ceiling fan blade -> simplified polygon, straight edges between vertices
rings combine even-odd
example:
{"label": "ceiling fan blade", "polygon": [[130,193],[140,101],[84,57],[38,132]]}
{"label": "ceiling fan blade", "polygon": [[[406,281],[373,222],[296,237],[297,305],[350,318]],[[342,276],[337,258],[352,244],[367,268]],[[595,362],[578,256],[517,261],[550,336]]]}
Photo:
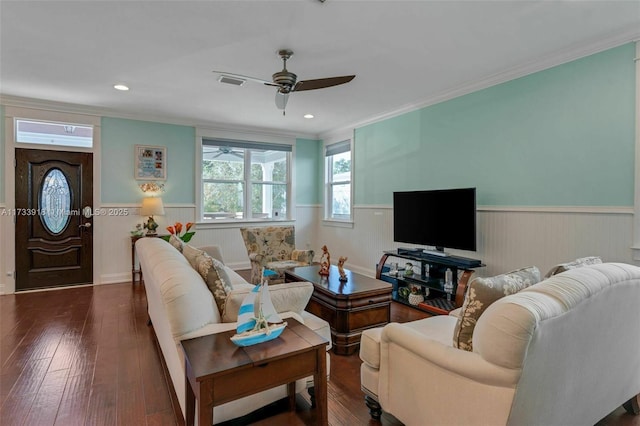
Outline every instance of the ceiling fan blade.
{"label": "ceiling fan blade", "polygon": [[330,87],[347,83],[354,79],[356,75],[352,75],[348,76],[344,76],[325,78],[310,80],[305,80],[297,82],[293,89],[290,91],[301,91],[312,90]]}
{"label": "ceiling fan blade", "polygon": [[285,110],[289,95],[288,93],[284,93],[276,92],[275,101],[277,108],[281,110]]}
{"label": "ceiling fan blade", "polygon": [[226,76],[238,79],[247,80],[259,83],[270,86],[280,87],[279,85],[267,80],[262,79],[254,77],[233,73],[213,70],[212,72],[220,75],[221,77]]}

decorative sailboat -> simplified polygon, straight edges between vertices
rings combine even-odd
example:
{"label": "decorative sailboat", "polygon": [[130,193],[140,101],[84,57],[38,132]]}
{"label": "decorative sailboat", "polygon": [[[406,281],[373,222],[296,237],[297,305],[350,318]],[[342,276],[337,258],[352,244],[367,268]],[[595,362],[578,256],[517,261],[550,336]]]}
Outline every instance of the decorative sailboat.
{"label": "decorative sailboat", "polygon": [[[248,346],[272,340],[278,337],[284,330],[287,325],[281,318],[274,308],[268,289],[268,279],[264,276],[275,274],[275,272],[268,270],[263,270],[263,283],[256,285],[250,293],[246,296],[241,305],[238,315],[238,323],[235,335],[231,337],[231,341],[238,346]],[[256,300],[259,291],[260,293],[260,300],[258,304]]]}

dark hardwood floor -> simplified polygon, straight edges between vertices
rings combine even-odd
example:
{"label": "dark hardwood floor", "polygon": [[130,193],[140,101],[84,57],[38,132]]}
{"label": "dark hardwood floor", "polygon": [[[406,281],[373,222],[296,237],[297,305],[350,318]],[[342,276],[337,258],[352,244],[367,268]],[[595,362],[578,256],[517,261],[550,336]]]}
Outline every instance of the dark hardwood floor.
{"label": "dark hardwood floor", "polygon": [[[0,296],[0,425],[181,425],[182,421],[175,418],[172,398],[151,327],[147,326],[146,301],[143,285],[120,284],[73,288],[52,291]],[[369,417],[360,389],[359,376],[360,361],[357,355],[347,356],[332,355],[330,379],[328,386],[329,425],[381,425]],[[315,423],[314,410],[310,408],[308,394],[298,395],[298,410],[294,413],[283,411],[277,405],[269,412],[270,416],[252,423],[260,425],[306,425]],[[599,426],[627,425],[640,426],[640,416],[632,417],[620,408],[600,422]],[[423,317],[423,313],[394,303],[391,320],[402,322]],[[235,424],[248,423],[246,419]]]}

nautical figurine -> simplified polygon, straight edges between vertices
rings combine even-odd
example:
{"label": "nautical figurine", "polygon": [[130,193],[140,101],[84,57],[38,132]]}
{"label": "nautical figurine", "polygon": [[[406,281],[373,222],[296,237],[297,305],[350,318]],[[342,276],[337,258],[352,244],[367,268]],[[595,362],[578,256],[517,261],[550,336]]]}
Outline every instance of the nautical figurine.
{"label": "nautical figurine", "polygon": [[[287,325],[281,318],[275,309],[271,300],[268,288],[268,276],[276,274],[274,271],[263,269],[263,283],[256,285],[252,291],[245,297],[238,313],[238,323],[235,335],[231,337],[231,341],[238,346],[248,346],[272,340],[278,337],[284,330]],[[256,295],[260,292],[260,300],[259,305],[256,301]]]}

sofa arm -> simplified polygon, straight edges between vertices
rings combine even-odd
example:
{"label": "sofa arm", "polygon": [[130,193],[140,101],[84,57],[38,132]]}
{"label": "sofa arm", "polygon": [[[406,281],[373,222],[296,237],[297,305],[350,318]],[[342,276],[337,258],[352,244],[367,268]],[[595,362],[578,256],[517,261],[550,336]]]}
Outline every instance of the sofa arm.
{"label": "sofa arm", "polygon": [[[293,312],[299,314],[304,310],[310,299],[314,288],[313,284],[306,282],[294,282],[296,283],[277,284],[269,286],[269,291],[273,305],[278,313],[289,312]],[[233,322],[237,321],[237,317],[240,306],[246,296],[251,290],[250,288],[233,289],[227,296],[222,315],[223,322]]]}
{"label": "sofa arm", "polygon": [[[490,363],[482,358],[479,354],[455,348],[426,337],[414,329],[395,323],[391,323],[383,328],[381,339],[381,370],[385,368],[385,361],[392,363],[394,356],[394,345],[414,354],[424,364],[434,365],[451,373],[481,383],[493,386],[512,387],[517,383],[521,373],[521,369],[508,369]],[[421,370],[421,365],[412,365],[412,369]]]}
{"label": "sofa arm", "polygon": [[310,250],[293,250],[291,256],[291,260],[292,260],[308,264],[312,264],[315,253],[314,250],[308,249]]}

